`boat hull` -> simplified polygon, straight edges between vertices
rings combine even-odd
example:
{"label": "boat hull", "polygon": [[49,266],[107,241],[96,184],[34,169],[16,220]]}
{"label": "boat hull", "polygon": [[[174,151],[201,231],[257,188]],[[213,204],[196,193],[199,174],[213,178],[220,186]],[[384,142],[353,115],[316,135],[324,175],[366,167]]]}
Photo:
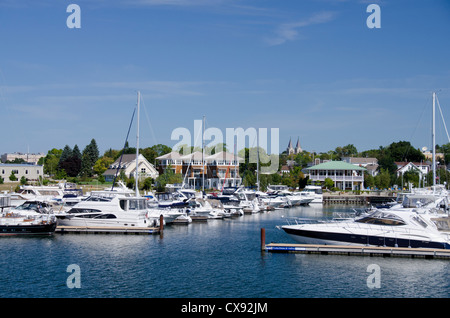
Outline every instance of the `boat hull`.
{"label": "boat hull", "polygon": [[329,232],[297,228],[286,226],[287,227],[282,227],[284,231],[292,237],[296,242],[303,244],[314,244],[337,245],[355,245],[359,246],[364,245],[395,247],[427,248],[440,249],[450,249],[450,244],[446,242],[437,242],[424,239],[403,238],[384,236],[378,236],[353,233],[349,234],[347,233]]}
{"label": "boat hull", "polygon": [[0,225],[0,236],[14,236],[37,235],[51,235],[55,232],[57,224],[58,223],[54,222],[45,224],[25,225]]}

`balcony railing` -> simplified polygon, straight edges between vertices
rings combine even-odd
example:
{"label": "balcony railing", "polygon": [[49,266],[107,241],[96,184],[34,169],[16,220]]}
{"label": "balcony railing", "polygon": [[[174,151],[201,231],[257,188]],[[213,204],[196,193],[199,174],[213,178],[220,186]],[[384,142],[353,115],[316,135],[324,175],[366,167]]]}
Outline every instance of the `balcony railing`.
{"label": "balcony railing", "polygon": [[351,182],[349,181],[358,182],[362,182],[364,181],[364,177],[362,176],[343,176],[325,175],[310,175],[310,179],[313,181],[325,181],[326,178],[329,178],[334,181],[346,181]]}

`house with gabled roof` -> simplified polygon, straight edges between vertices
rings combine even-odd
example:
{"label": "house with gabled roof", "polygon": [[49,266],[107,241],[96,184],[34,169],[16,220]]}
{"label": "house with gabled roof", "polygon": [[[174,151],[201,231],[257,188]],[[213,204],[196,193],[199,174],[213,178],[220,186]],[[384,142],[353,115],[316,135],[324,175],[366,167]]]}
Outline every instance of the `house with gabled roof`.
{"label": "house with gabled roof", "polygon": [[[136,154],[125,154],[120,157],[112,164],[109,167],[103,174],[105,181],[110,182],[114,181],[115,176],[120,174],[123,171],[128,178],[136,177]],[[160,175],[154,166],[141,154],[139,154],[138,159],[138,164],[137,175],[140,180],[150,177],[155,179]]]}
{"label": "house with gabled roof", "polygon": [[429,163],[417,162],[395,162],[395,163],[397,167],[397,171],[396,172],[398,178],[400,176],[404,173],[408,171],[417,171],[422,177],[422,175],[426,175],[431,169],[431,165]]}

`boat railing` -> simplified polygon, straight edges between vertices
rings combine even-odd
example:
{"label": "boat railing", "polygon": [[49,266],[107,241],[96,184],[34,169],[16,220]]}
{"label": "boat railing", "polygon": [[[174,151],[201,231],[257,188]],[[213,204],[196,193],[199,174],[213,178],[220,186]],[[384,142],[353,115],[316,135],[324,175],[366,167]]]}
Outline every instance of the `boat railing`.
{"label": "boat railing", "polygon": [[[384,234],[384,235],[393,234],[401,234],[414,235],[420,237],[425,240],[430,236],[430,231],[425,229],[413,228],[406,228],[399,225],[398,226],[392,225],[374,225],[366,223],[353,222],[349,222],[341,221],[345,223],[345,229],[351,232],[352,229],[367,230],[367,235],[369,236],[371,232],[375,232],[379,235]],[[336,222],[323,222],[322,224],[326,226],[332,227],[336,227]]]}

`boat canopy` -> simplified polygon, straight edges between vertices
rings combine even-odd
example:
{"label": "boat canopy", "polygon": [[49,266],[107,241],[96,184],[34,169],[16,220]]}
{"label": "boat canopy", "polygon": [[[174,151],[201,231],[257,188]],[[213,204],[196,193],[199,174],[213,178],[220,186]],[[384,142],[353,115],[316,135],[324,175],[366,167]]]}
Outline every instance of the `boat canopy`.
{"label": "boat canopy", "polygon": [[405,221],[401,218],[398,216],[394,214],[382,211],[376,211],[376,212],[357,220],[354,222],[371,224],[384,225],[394,226],[399,225],[406,225]]}
{"label": "boat canopy", "polygon": [[436,202],[436,197],[432,195],[406,195],[403,200],[402,205],[405,208],[419,208],[427,206],[435,202]]}

